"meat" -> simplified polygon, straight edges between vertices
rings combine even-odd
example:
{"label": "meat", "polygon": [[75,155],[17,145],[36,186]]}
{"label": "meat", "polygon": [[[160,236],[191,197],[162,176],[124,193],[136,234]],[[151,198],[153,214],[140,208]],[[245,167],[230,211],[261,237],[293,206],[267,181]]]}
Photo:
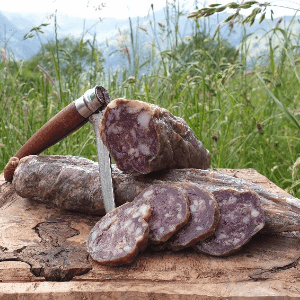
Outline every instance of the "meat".
{"label": "meat", "polygon": [[146,200],[150,203],[152,210],[152,214],[148,222],[149,224],[149,240],[153,243],[158,243],[167,241],[177,230],[187,223],[190,215],[188,199],[177,187],[169,184],[157,184],[146,189],[133,200],[133,203],[142,199]]}
{"label": "meat", "polygon": [[261,232],[270,233],[292,231],[300,230],[300,200],[291,196],[287,197],[272,192],[259,185],[247,180],[235,177],[210,169],[206,170],[194,169],[171,169],[140,176],[132,176],[115,169],[113,173],[114,181],[118,183],[115,186],[115,193],[118,200],[129,201],[134,197],[136,193],[152,184],[168,182],[188,182],[195,183],[199,186],[211,192],[226,188],[232,188],[238,191],[242,191],[253,190],[258,194],[261,202],[261,206],[265,214],[265,225]]}
{"label": "meat", "polygon": [[262,229],[265,223],[264,214],[260,206],[260,200],[258,195],[254,191],[240,192],[230,189],[225,189],[213,192],[213,194],[218,203],[220,210],[220,219],[214,235],[201,242],[199,242],[193,246],[197,251],[208,253],[208,254],[218,256],[225,256],[234,253],[250,240],[256,233]]}
{"label": "meat", "polygon": [[141,174],[146,174],[155,171],[168,168],[194,168],[207,169],[209,166],[209,152],[197,138],[185,121],[181,118],[173,116],[168,110],[155,105],[136,100],[114,99],[106,108],[103,118],[99,127],[101,137],[120,170],[128,173]]}
{"label": "meat", "polygon": [[180,183],[176,185],[181,189],[181,191],[188,197],[189,203],[190,213],[190,217],[187,223],[174,234],[167,242],[167,247],[173,250],[179,250],[183,248],[188,247],[198,241],[204,240],[207,237],[213,234],[218,223],[220,215],[218,204],[213,195],[209,192],[201,188],[194,184],[188,183]]}
{"label": "meat", "polygon": [[147,222],[151,215],[151,207],[149,203],[143,200],[123,204],[104,216],[93,228],[90,233],[88,238],[87,247],[91,257],[103,265],[113,266],[130,263],[137,254],[139,250],[145,248],[148,240],[149,226]]}
{"label": "meat", "polygon": [[[14,176],[13,183],[15,190],[20,196],[53,204],[64,209],[99,215],[104,214],[104,209],[99,178],[98,164],[85,158],[64,156],[31,156],[21,159]],[[253,190],[258,194],[265,214],[265,226],[261,232],[269,233],[300,230],[300,200],[293,197],[285,197],[271,192],[249,181],[231,176],[211,170],[189,169],[172,169],[144,175],[135,176],[120,171],[116,166],[112,165],[113,184],[116,204],[120,205],[131,201],[146,188],[154,184],[175,183],[186,182],[195,183],[200,187],[212,192],[229,187],[239,191]]]}
{"label": "meat", "polygon": [[104,215],[105,211],[102,196],[98,165],[87,159],[81,157],[69,156],[40,156],[32,155],[21,159],[13,177],[13,184],[17,192],[21,197],[28,198],[35,200],[41,200],[47,203],[52,204],[66,210],[77,211],[90,214],[99,215]]}

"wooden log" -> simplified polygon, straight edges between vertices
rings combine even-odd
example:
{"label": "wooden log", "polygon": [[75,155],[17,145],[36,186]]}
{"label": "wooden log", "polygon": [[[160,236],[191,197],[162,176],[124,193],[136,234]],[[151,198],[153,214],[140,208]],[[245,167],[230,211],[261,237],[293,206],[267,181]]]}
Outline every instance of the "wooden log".
{"label": "wooden log", "polygon": [[[99,218],[78,213],[71,213],[19,197],[14,191],[10,183],[6,183],[0,174],[0,299],[58,299],[64,297],[65,300],[74,299],[192,299],[220,299],[224,298],[251,299],[300,299],[300,267],[298,263],[300,258],[300,233],[296,232],[267,235],[258,234],[236,254],[228,257],[216,257],[197,253],[192,249],[186,249],[176,252],[166,251],[154,252],[149,249],[138,255],[131,265],[118,267],[105,267],[90,259],[86,250],[86,241],[90,230]],[[272,191],[287,196],[285,192],[254,170],[218,170],[217,171],[250,180]]]}

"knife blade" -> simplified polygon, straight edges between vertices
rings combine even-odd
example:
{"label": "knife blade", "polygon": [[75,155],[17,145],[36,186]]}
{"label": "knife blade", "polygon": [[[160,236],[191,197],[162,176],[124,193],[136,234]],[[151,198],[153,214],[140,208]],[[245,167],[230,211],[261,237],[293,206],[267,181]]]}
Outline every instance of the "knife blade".
{"label": "knife blade", "polygon": [[107,213],[115,208],[115,204],[112,179],[111,165],[111,161],[108,149],[106,147],[103,143],[100,137],[99,126],[104,112],[103,110],[99,112],[92,114],[89,118],[89,120],[93,125],[96,137],[97,153],[99,169],[99,173],[102,193],[105,211]]}

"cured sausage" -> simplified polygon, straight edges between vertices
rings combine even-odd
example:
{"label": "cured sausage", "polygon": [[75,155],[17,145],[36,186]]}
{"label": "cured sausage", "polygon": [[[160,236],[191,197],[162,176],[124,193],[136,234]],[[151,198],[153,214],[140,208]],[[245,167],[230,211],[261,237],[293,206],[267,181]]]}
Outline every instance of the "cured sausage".
{"label": "cured sausage", "polygon": [[105,211],[102,196],[98,165],[90,160],[81,157],[71,156],[42,156],[30,155],[21,159],[18,166],[15,171],[13,179],[13,184],[18,195],[22,197],[45,202],[56,206],[66,210],[77,211],[90,214],[99,215],[104,215]]}
{"label": "cured sausage", "polygon": [[[13,184],[14,188],[19,195],[23,197],[40,201],[49,204],[53,204],[63,209],[77,211],[90,214],[101,215],[105,214],[99,177],[98,163],[82,157],[58,156],[29,156],[21,159],[14,175]],[[260,186],[249,181],[212,170],[188,169],[171,169],[138,176],[122,172],[116,166],[112,164],[113,185],[116,205],[120,205],[131,201],[145,189],[154,184],[176,183],[185,182],[195,183],[200,187],[212,192],[230,187],[238,191],[253,190],[258,194],[265,214],[265,226],[261,232],[270,233],[300,230],[300,200],[291,196],[287,197],[269,191]]]}
{"label": "cured sausage", "polygon": [[174,233],[188,221],[190,215],[188,199],[177,187],[169,184],[157,184],[146,189],[135,198],[132,202],[140,201],[142,198],[150,203],[152,210],[152,214],[148,222],[149,224],[149,241],[153,243],[158,243],[167,241]]}
{"label": "cured sausage", "polygon": [[139,250],[145,248],[148,240],[149,226],[147,222],[151,215],[151,208],[150,204],[143,200],[127,203],[114,209],[103,217],[101,219],[92,229],[89,235],[87,243],[87,248],[92,258],[101,263],[99,264],[113,266],[130,263],[137,254]]}
{"label": "cured sausage", "polygon": [[271,233],[291,231],[296,231],[300,230],[300,200],[292,196],[286,197],[268,190],[257,184],[245,179],[239,178],[222,173],[212,169],[205,170],[197,169],[170,169],[139,176],[133,176],[120,171],[115,168],[113,174],[114,181],[118,183],[115,187],[115,194],[118,200],[129,201],[141,190],[153,184],[172,182],[188,182],[195,183],[200,187],[212,192],[226,188],[231,188],[240,191],[252,190],[258,194],[261,202],[261,206],[265,214],[265,225],[261,232],[267,233]]}
{"label": "cured sausage", "polygon": [[171,249],[176,251],[190,246],[198,241],[203,240],[214,233],[219,220],[220,214],[218,204],[213,195],[209,192],[204,189],[198,187],[197,185],[189,183],[180,183],[176,185],[187,196],[189,201],[190,215],[188,222],[173,235],[167,242],[167,246]]}
{"label": "cured sausage", "polygon": [[240,192],[230,189],[225,189],[213,192],[213,194],[218,203],[220,210],[220,219],[215,232],[212,236],[203,241],[196,243],[193,247],[198,251],[217,256],[225,256],[234,253],[250,240],[256,233],[262,229],[265,223],[264,214],[260,206],[260,200],[258,195],[254,191]]}
{"label": "cured sausage", "polygon": [[210,163],[209,158],[209,152],[197,138],[185,121],[181,118],[173,116],[169,111],[156,105],[136,100],[115,99],[108,104],[99,127],[101,137],[120,170],[130,173],[139,174],[146,174],[155,171],[168,168],[194,168],[207,169]]}

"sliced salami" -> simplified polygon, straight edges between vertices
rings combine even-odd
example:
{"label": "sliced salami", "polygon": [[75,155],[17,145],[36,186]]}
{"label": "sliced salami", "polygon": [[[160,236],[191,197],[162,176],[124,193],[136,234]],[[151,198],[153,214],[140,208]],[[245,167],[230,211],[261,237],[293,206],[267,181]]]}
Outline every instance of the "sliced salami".
{"label": "sliced salami", "polygon": [[133,202],[143,199],[150,202],[152,210],[152,214],[148,222],[149,224],[149,241],[153,243],[158,243],[167,241],[174,233],[188,221],[190,215],[188,201],[187,197],[176,187],[169,184],[158,184],[149,187],[136,197]]}
{"label": "sliced salami", "polygon": [[130,173],[141,174],[145,174],[155,171],[168,168],[194,168],[207,169],[209,166],[209,152],[197,138],[185,121],[181,118],[173,116],[169,111],[156,105],[150,104],[137,100],[115,99],[107,106],[99,128],[101,137],[120,170]]}
{"label": "sliced salami", "polygon": [[[99,177],[99,170],[98,163],[82,157],[68,156],[35,156],[22,157],[15,172],[12,184],[18,195],[22,197],[54,205],[63,209],[98,215],[105,214]],[[131,201],[145,189],[154,184],[164,184],[168,182],[188,182],[195,183],[200,187],[212,192],[228,188],[233,188],[238,191],[253,190],[259,195],[262,208],[265,214],[265,225],[261,232],[271,233],[300,230],[300,203],[299,199],[291,196],[284,196],[266,189],[261,186],[250,181],[232,176],[212,170],[190,169],[171,169],[139,176],[122,172],[113,163],[112,168],[113,185],[116,205],[120,205]]]}
{"label": "sliced salami", "polygon": [[151,207],[149,203],[144,200],[140,200],[133,203],[126,203],[107,214],[94,226],[89,235],[87,245],[88,251],[93,259],[99,262],[100,264],[113,266],[130,263],[137,254],[139,250],[144,248],[147,244],[148,238],[149,226],[147,222],[151,215]]}
{"label": "sliced salami", "polygon": [[188,183],[180,183],[176,184],[187,197],[189,201],[190,215],[188,222],[173,235],[167,242],[167,246],[171,249],[176,251],[190,246],[198,241],[203,240],[214,233],[219,220],[220,214],[218,204],[213,195],[209,192],[202,188],[201,188],[194,184]]}
{"label": "sliced salami", "polygon": [[220,219],[215,232],[212,236],[201,242],[199,242],[193,246],[196,250],[202,252],[217,256],[225,256],[234,253],[250,240],[253,235],[254,235],[263,228],[265,221],[264,214],[260,206],[259,196],[254,191],[240,192],[230,189],[226,189],[213,192],[213,194],[218,203],[220,210]]}

